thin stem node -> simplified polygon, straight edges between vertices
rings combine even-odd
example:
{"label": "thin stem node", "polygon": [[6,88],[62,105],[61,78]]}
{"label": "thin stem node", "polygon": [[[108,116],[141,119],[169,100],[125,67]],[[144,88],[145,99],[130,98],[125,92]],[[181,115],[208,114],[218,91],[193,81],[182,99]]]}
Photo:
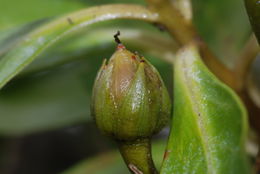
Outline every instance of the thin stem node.
{"label": "thin stem node", "polygon": [[114,35],[115,41],[117,44],[121,44],[121,40],[119,39],[120,33],[120,31],[116,31],[118,32]]}
{"label": "thin stem node", "polygon": [[118,145],[122,156],[131,173],[136,174],[158,174],[158,173],[155,167],[152,157],[151,146],[151,142],[149,138],[143,138],[145,139],[140,139],[129,142],[123,141],[118,141]]}

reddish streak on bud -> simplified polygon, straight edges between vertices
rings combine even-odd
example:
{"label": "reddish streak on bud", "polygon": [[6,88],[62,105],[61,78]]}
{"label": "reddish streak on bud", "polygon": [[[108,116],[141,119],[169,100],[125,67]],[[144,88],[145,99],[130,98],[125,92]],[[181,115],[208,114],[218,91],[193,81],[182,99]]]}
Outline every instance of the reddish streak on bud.
{"label": "reddish streak on bud", "polygon": [[125,46],[122,44],[118,44],[117,46],[117,50],[124,49],[125,49]]}
{"label": "reddish streak on bud", "polygon": [[110,60],[112,67],[113,65],[112,80],[112,84],[111,88],[113,92],[114,97],[117,99],[119,99],[125,92],[128,88],[137,70],[137,66],[138,64],[133,58],[132,60],[132,56],[134,56],[131,52],[125,49],[124,50],[124,45],[120,44],[117,45],[119,46],[123,46],[123,48],[117,48],[117,50],[113,55]]}
{"label": "reddish streak on bud", "polygon": [[136,56],[133,55],[131,58],[134,60],[136,60]]}
{"label": "reddish streak on bud", "polygon": [[142,63],[144,63],[146,61],[142,59],[142,60],[139,61]]}
{"label": "reddish streak on bud", "polygon": [[166,150],[164,154],[163,160],[164,160],[169,156],[170,152],[169,150]]}

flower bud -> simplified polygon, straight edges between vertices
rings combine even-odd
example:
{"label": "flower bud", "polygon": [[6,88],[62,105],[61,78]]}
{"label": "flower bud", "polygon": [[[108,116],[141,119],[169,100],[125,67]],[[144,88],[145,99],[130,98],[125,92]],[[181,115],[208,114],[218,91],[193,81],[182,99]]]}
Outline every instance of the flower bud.
{"label": "flower bud", "polygon": [[105,60],[97,75],[93,90],[92,103],[91,110],[97,125],[100,130],[107,135],[111,136],[118,140],[135,140],[141,138],[147,138],[160,131],[166,124],[170,118],[171,104],[167,90],[158,72],[146,59],[135,54],[129,51],[120,43],[118,45],[116,50],[108,62]]}

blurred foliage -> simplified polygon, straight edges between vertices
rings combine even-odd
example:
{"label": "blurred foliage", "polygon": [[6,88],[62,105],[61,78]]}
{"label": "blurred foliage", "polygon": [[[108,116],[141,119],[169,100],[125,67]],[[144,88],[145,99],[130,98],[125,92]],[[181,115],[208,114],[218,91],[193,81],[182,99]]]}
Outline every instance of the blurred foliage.
{"label": "blurred foliage", "polygon": [[[86,122],[91,120],[89,112],[89,101],[94,78],[103,58],[109,58],[114,49],[113,38],[106,37],[102,38],[103,35],[90,35],[96,28],[93,30],[86,30],[86,32],[80,32],[64,38],[43,53],[29,66],[19,75],[6,85],[0,92],[0,135],[9,136],[18,136],[56,129],[79,123]],[[222,0],[193,0],[194,21],[202,37],[209,45],[216,55],[220,57],[227,65],[232,66],[234,61],[237,57],[250,32],[249,23],[244,9],[242,0],[237,1],[233,0],[228,1]],[[93,1],[87,0],[57,0],[53,1],[49,0],[0,0],[0,59],[14,47],[30,32],[49,21],[54,19],[64,14],[92,6],[96,5],[114,3],[132,3],[145,4],[143,0],[97,0]],[[107,155],[101,156],[101,160],[108,164],[107,168],[101,164],[99,157],[83,162],[73,169],[69,170],[66,174],[73,174],[77,171],[91,171],[91,173],[122,173],[126,169],[121,160],[117,152],[112,152]],[[129,39],[126,44],[130,50],[137,50],[146,57],[150,58],[152,62],[159,70],[170,91],[172,87],[171,83],[172,79],[172,73],[171,66],[158,59],[158,55],[150,52],[150,50],[136,45]],[[96,27],[105,29],[112,26],[115,28],[135,26],[138,29],[142,29],[144,32],[149,31],[160,34],[155,27],[135,21],[112,21],[98,24]],[[158,164],[161,159],[161,152],[163,147],[159,145],[161,149],[160,153],[155,155]]]}
{"label": "blurred foliage", "polygon": [[15,0],[1,0],[1,4],[0,8],[1,14],[6,14],[0,18],[0,25],[2,30],[4,29],[8,29],[12,27],[13,27],[40,19],[44,18],[51,17],[65,13],[82,8],[87,6],[89,5],[85,2],[81,0],[77,0],[73,1],[69,0],[59,0],[55,1],[49,0],[41,1],[43,0],[25,0],[21,1]]}
{"label": "blurred foliage", "polygon": [[243,0],[228,0],[230,1],[222,0],[209,0],[205,1],[201,0],[192,1],[193,5],[194,17],[194,21],[198,29],[200,36],[206,41],[213,52],[226,64],[232,67],[234,62],[239,55],[240,51],[243,47],[249,36],[251,32],[251,29],[245,9]]}
{"label": "blurred foliage", "polygon": [[[2,114],[10,116],[4,117],[0,125],[0,134],[9,135],[22,135],[38,131],[48,130],[89,120],[90,116],[89,109],[89,101],[91,94],[92,87],[96,73],[103,59],[111,56],[115,46],[109,35],[103,35],[103,40],[90,34],[88,34],[83,37],[79,38],[72,36],[51,48],[46,53],[42,55],[19,75],[16,79],[12,81],[0,91],[0,106]],[[172,77],[167,75],[170,69],[170,65],[153,58],[151,61],[156,64],[158,68],[162,70],[162,74],[167,80],[169,85]],[[142,49],[137,49],[137,46],[129,42],[129,49],[142,51]],[[147,57],[152,58],[151,53]]]}
{"label": "blurred foliage", "polygon": [[[83,120],[87,120],[89,114],[87,101],[89,98],[91,90],[85,87],[80,80],[76,80],[81,75],[80,68],[64,69],[62,64],[68,64],[79,59],[90,57],[90,61],[85,61],[85,64],[80,63],[84,72],[84,66],[87,67],[90,62],[93,69],[92,73],[98,69],[99,64],[93,65],[92,61],[96,59],[107,58],[112,54],[100,51],[101,47],[107,47],[106,51],[112,48],[102,42],[102,38],[98,37],[89,39],[88,42],[78,42],[80,33],[74,36],[75,43],[72,38],[65,39],[46,51],[41,57],[25,70],[23,77],[15,79],[0,92],[0,115],[9,115],[2,118],[0,123],[0,134],[21,134],[63,126],[75,123]],[[194,7],[195,21],[202,35],[217,54],[225,54],[220,56],[228,58],[237,53],[246,37],[248,33],[249,27],[243,8],[242,3],[221,1],[206,1],[197,0],[193,2]],[[35,28],[39,27],[49,19],[45,18],[59,15],[89,6],[106,3],[108,1],[85,1],[81,0],[75,1],[63,0],[55,1],[26,0],[22,2],[2,0],[0,13],[5,14],[0,16],[0,22],[3,30],[0,34],[0,55],[3,55],[20,41],[26,34]],[[126,22],[119,21],[117,22],[108,22],[103,24],[99,24],[98,27],[105,27],[113,25],[124,26]],[[93,74],[92,77],[86,68],[84,74],[88,74],[84,80],[90,84],[93,82]],[[148,27],[138,22],[131,22],[130,26],[138,25],[141,28],[148,28],[150,31],[152,27]],[[11,7],[15,2],[17,6],[20,6],[19,10],[14,10],[6,7]],[[166,73],[171,74],[170,68],[164,68],[165,64],[158,70],[168,70]],[[225,44],[227,39],[232,36],[233,39],[231,43]],[[142,1],[127,1],[132,3],[136,2],[145,3]],[[64,71],[69,75],[67,81]],[[77,95],[68,91],[77,91]],[[113,3],[122,2],[118,0],[114,0]],[[66,108],[74,112],[67,112]],[[237,17],[241,20],[232,20]],[[169,84],[169,78],[165,82]],[[30,88],[28,90],[28,84],[30,84]],[[43,75],[37,75],[38,72]],[[47,9],[42,7],[48,6]],[[51,66],[52,70],[48,70]],[[66,107],[70,104],[70,108]],[[143,51],[142,54],[147,54]],[[156,61],[156,64],[161,61]],[[97,52],[91,51],[91,49]]]}
{"label": "blurred foliage", "polygon": [[144,3],[143,0],[139,1],[140,0],[127,0],[123,2],[118,0],[97,0],[93,1],[87,0],[54,0],[56,1],[50,0],[25,0],[21,1],[17,0],[1,0],[0,13],[5,15],[1,15],[0,20],[0,31],[5,30],[22,25],[26,23],[45,18],[55,17],[55,16],[78,10],[84,8],[92,6],[97,5],[112,3],[124,3],[128,2],[133,3]]}
{"label": "blurred foliage", "polygon": [[[89,111],[88,107],[89,103],[91,84],[91,80],[85,82],[84,75],[88,74],[89,78],[91,69],[85,61],[78,61],[80,62],[75,62],[56,69],[43,72],[30,76],[20,78],[9,84],[9,86],[1,91],[0,103],[1,115],[5,116],[0,123],[0,132],[7,134],[22,134],[43,130],[48,130],[54,127],[56,128],[64,125],[68,125],[81,121],[87,121],[89,118]],[[93,77],[93,69],[92,71],[92,79]]]}

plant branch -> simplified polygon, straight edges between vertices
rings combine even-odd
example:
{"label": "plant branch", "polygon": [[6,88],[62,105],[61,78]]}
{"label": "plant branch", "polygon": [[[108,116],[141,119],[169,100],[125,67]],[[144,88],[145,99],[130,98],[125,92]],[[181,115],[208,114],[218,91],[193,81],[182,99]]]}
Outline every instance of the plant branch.
{"label": "plant branch", "polygon": [[163,25],[167,28],[169,32],[176,40],[180,47],[184,46],[191,42],[197,42],[198,46],[199,46],[202,57],[205,63],[213,73],[225,83],[234,89],[236,89],[236,84],[233,77],[235,73],[230,70],[221,62],[215,57],[204,42],[200,38],[192,23],[186,21],[177,8],[173,6],[169,0],[146,0],[151,10],[159,14],[159,23]]}
{"label": "plant branch", "polygon": [[180,45],[181,46],[187,44],[192,40],[194,40],[197,36],[193,27],[193,26],[188,23],[180,12],[175,7],[169,0],[159,1],[161,0],[147,0],[150,9],[159,14],[159,20],[161,24],[163,24],[174,37],[174,38]]}
{"label": "plant branch", "polygon": [[136,140],[131,142],[119,141],[118,143],[121,155],[123,156],[124,160],[130,171],[134,174],[158,174],[152,159],[151,146],[151,144],[150,139],[146,138],[142,138],[144,139]]}

